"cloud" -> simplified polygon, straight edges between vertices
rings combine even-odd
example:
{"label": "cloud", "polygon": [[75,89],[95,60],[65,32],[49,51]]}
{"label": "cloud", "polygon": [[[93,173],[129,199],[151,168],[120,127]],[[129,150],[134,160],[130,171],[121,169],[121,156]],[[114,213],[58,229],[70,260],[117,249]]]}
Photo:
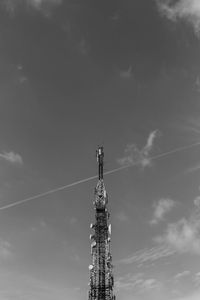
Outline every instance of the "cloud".
{"label": "cloud", "polygon": [[159,132],[160,131],[156,130],[150,133],[148,138],[147,141],[146,145],[143,150],[144,152],[144,154],[148,155],[148,154],[152,149],[154,141],[157,136]]}
{"label": "cloud", "polygon": [[132,76],[132,67],[131,64],[127,70],[120,70],[119,74],[121,78],[126,79],[130,79]]}
{"label": "cloud", "polygon": [[34,232],[40,231],[41,232],[43,230],[48,229],[48,224],[42,219],[40,220],[38,220],[40,221],[36,223],[38,224],[34,224],[36,225],[31,227],[31,231]]}
{"label": "cloud", "polygon": [[41,11],[47,16],[49,16],[50,12],[50,9],[54,7],[54,6],[61,5],[63,1],[61,0],[2,0],[1,4],[11,15],[15,14],[18,9],[34,9],[40,11]]}
{"label": "cloud", "polygon": [[167,198],[162,198],[164,199],[160,199],[157,203],[154,203],[154,214],[153,219],[149,222],[152,224],[157,224],[158,222],[163,220],[165,215],[169,212],[171,211],[171,210],[175,205],[175,201],[171,199]]}
{"label": "cloud", "polygon": [[194,166],[189,168],[185,171],[185,174],[187,174],[199,171],[200,169],[200,164],[198,164]]}
{"label": "cloud", "polygon": [[120,14],[119,11],[115,11],[111,16],[110,19],[114,22],[118,22],[120,18]]}
{"label": "cloud", "polygon": [[199,92],[200,92],[200,76],[197,76],[195,83],[196,90]]}
{"label": "cloud", "polygon": [[142,168],[144,168],[148,166],[151,166],[152,164],[151,160],[150,155],[152,151],[154,146],[154,142],[157,137],[160,136],[160,131],[158,130],[153,130],[149,135],[147,139],[146,145],[140,150],[138,148],[135,144],[128,145],[125,150],[124,153],[125,151],[124,157],[118,159],[118,163],[122,166],[128,166],[137,165],[135,164],[142,166]]}
{"label": "cloud", "polygon": [[178,19],[182,19],[188,22],[193,26],[195,32],[199,37],[200,31],[200,1],[198,0],[179,0],[175,1],[169,0],[156,0],[157,5],[160,12],[162,14],[172,21],[177,21]]}
{"label": "cloud", "polygon": [[194,207],[191,213],[188,218],[183,218],[173,223],[168,223],[163,235],[157,236],[154,240],[159,244],[168,246],[176,252],[181,254],[186,253],[200,255],[200,196],[197,196],[194,200]]}
{"label": "cloud", "polygon": [[118,263],[129,264],[135,263],[142,264],[149,262],[153,262],[159,259],[173,255],[175,252],[172,248],[167,246],[168,245],[163,245],[159,246],[154,246],[156,247],[142,249],[133,253],[132,255],[126,258],[120,260]]}
{"label": "cloud", "polygon": [[200,208],[200,196],[197,196],[194,200],[194,205],[198,208]]}
{"label": "cloud", "polygon": [[39,9],[43,6],[41,5],[60,5],[62,2],[62,0],[26,0],[26,1],[28,4],[33,6]]}
{"label": "cloud", "polygon": [[175,223],[168,224],[167,228],[163,236],[158,237],[156,238],[157,242],[166,244],[167,245],[172,249],[177,252],[180,253],[187,253],[200,255],[200,221],[198,213],[197,215],[193,216],[188,220],[184,218]]}
{"label": "cloud", "polygon": [[78,52],[82,55],[84,56],[88,54],[90,49],[89,45],[85,38],[83,36],[82,38],[78,44]]}
{"label": "cloud", "polygon": [[181,127],[182,129],[188,133],[188,132],[193,135],[194,135],[196,143],[197,142],[199,141],[200,127],[200,119],[195,117],[191,117],[187,119],[186,124],[183,125],[182,123]]}
{"label": "cloud", "polygon": [[22,84],[26,82],[28,81],[26,80],[28,80],[26,76],[20,76],[19,79],[19,83]]}
{"label": "cloud", "polygon": [[35,299],[40,300],[68,299],[72,299],[75,297],[74,292],[66,284],[65,287],[58,286],[56,282],[53,284],[47,280],[48,278],[43,279],[39,276],[35,275],[30,275],[32,274],[21,270],[16,271],[14,267],[10,271],[3,268],[0,274],[0,300],[6,300],[17,299],[15,300],[24,299],[31,300]]}
{"label": "cloud", "polygon": [[195,291],[195,292],[186,296],[182,298],[183,297],[180,297],[177,299],[174,300],[199,300],[200,298],[200,291]]}
{"label": "cloud", "polygon": [[178,280],[191,274],[192,273],[188,270],[186,270],[182,272],[175,275],[174,278],[176,280]]}
{"label": "cloud", "polygon": [[161,284],[157,279],[153,278],[144,278],[144,273],[132,274],[129,273],[122,277],[116,279],[115,284],[117,290],[125,289],[123,290],[134,290],[135,292],[142,293],[148,291],[152,289],[158,289],[161,285]]}
{"label": "cloud", "polygon": [[78,219],[76,217],[72,216],[69,220],[70,225],[74,225],[78,223]]}
{"label": "cloud", "polygon": [[123,222],[128,222],[129,221],[129,217],[122,211],[120,212],[115,215],[118,221]]}
{"label": "cloud", "polygon": [[0,159],[2,159],[9,162],[13,164],[23,164],[23,162],[22,158],[19,154],[15,153],[12,151],[10,152],[6,152],[0,153]]}
{"label": "cloud", "polygon": [[195,274],[195,276],[194,280],[195,286],[200,286],[200,272],[199,272]]}
{"label": "cloud", "polygon": [[5,260],[11,257],[12,257],[11,246],[11,244],[5,240],[1,239],[0,240],[0,259],[3,260],[1,259]]}

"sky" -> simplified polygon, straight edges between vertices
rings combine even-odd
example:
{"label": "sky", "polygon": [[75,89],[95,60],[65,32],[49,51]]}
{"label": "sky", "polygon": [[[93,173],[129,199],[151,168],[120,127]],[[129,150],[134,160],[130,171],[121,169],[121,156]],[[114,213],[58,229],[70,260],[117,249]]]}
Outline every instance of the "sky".
{"label": "sky", "polygon": [[42,193],[95,176],[97,172],[95,152],[98,145],[103,145],[105,153],[105,172],[121,169],[105,176],[104,180],[109,198],[110,221],[112,225],[112,252],[114,267],[115,293],[118,300],[200,300],[200,154],[200,24],[200,0],[49,0],[0,0],[0,209],[0,231],[0,300],[69,300],[87,299],[89,276],[88,266],[91,262],[90,249],[90,223],[94,221],[93,201],[96,178],[77,184],[14,206],[9,205]]}

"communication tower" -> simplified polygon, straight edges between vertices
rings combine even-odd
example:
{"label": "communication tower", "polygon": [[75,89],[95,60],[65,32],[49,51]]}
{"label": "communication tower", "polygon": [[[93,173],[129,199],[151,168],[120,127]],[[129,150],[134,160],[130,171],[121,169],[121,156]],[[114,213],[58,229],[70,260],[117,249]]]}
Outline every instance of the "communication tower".
{"label": "communication tower", "polygon": [[89,267],[90,275],[90,280],[89,284],[90,288],[89,293],[89,300],[116,300],[113,291],[114,284],[113,271],[112,258],[110,248],[111,228],[111,224],[108,224],[109,217],[109,213],[107,208],[108,198],[103,179],[103,175],[104,157],[103,147],[98,147],[98,150],[96,151],[98,166],[98,180],[97,185],[95,189],[95,197],[93,202],[95,211],[95,224],[91,224],[90,227],[93,231],[93,234],[90,235],[91,243],[91,249],[92,263]]}

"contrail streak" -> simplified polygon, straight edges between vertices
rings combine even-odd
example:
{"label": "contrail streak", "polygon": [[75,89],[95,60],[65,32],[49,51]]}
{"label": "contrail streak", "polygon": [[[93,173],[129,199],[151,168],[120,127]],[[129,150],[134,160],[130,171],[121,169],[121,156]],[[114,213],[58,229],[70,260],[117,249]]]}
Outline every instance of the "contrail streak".
{"label": "contrail streak", "polygon": [[[25,199],[8,204],[4,206],[0,207],[0,210],[4,210],[30,201],[45,196],[52,194],[56,192],[61,191],[68,188],[87,182],[97,178],[99,177],[96,175],[72,183],[53,189],[46,192],[41,193],[34,196],[29,197]],[[150,160],[154,160],[171,155],[188,149],[199,146],[200,144],[200,142],[196,143],[194,143],[190,145],[183,146],[178,148],[176,148],[167,152],[162,153],[148,158]],[[118,168],[113,169],[104,173],[104,175],[108,175],[119,171],[121,170],[135,166],[141,163],[140,161],[134,163],[133,164],[122,166]]]}
{"label": "contrail streak", "polygon": [[67,185],[62,186],[48,191],[46,192],[41,193],[34,196],[32,196],[22,200],[9,204],[2,207],[0,207],[0,210],[2,210],[19,205],[32,200],[37,199],[44,196],[49,195],[56,192],[61,191],[65,189],[69,188],[82,183],[92,180],[98,177],[96,174],[95,176],[89,177],[85,179],[80,180]]}

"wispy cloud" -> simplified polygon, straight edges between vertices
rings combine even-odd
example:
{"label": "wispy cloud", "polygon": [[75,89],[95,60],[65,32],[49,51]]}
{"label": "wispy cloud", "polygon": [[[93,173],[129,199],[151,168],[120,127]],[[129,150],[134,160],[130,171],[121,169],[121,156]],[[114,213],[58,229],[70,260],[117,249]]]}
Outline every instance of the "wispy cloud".
{"label": "wispy cloud", "polygon": [[134,144],[128,145],[125,150],[124,157],[118,159],[118,163],[122,166],[129,166],[137,164],[143,167],[144,168],[148,166],[151,166],[152,164],[151,160],[150,155],[152,152],[154,145],[155,140],[159,135],[160,137],[160,131],[158,130],[153,130],[149,135],[147,139],[146,145],[140,150],[140,148],[139,150],[136,144]]}
{"label": "wispy cloud", "polygon": [[82,55],[84,56],[88,54],[90,49],[89,45],[87,41],[83,36],[78,44],[78,52]]}
{"label": "wispy cloud", "polygon": [[68,221],[69,221],[70,225],[74,225],[78,223],[78,219],[76,217],[72,216]]}
{"label": "wispy cloud", "polygon": [[119,74],[121,78],[126,79],[130,79],[132,76],[132,66],[130,65],[127,70],[120,70]]}
{"label": "wispy cloud", "polygon": [[199,272],[195,274],[194,280],[195,286],[200,286],[200,272]]}
{"label": "wispy cloud", "polygon": [[176,252],[171,248],[166,245],[160,245],[162,246],[157,246],[150,248],[146,248],[135,252],[130,256],[126,258],[120,260],[118,263],[129,264],[135,263],[142,264],[149,262],[153,262],[159,259],[170,256]]}
{"label": "wispy cloud", "polygon": [[181,297],[179,297],[176,299],[174,300],[199,300],[200,298],[200,291],[196,291],[191,294],[190,292],[189,295]]}
{"label": "wispy cloud", "polygon": [[154,210],[153,219],[149,222],[152,224],[157,224],[158,222],[163,220],[165,215],[171,211],[171,210],[175,205],[175,201],[169,198],[163,198],[158,201],[158,202],[153,204],[154,208]]}
{"label": "wispy cloud", "polygon": [[35,10],[42,11],[47,17],[51,11],[49,10],[55,6],[62,4],[63,1],[61,0],[2,0],[1,3],[1,4],[11,15],[15,14],[18,9],[37,9]]}
{"label": "wispy cloud", "polygon": [[169,19],[173,21],[177,21],[178,19],[182,19],[187,21],[188,22],[193,26],[195,32],[199,37],[200,31],[200,1],[198,0],[179,0],[175,1],[169,0],[156,0],[157,6],[158,4],[159,11]]}
{"label": "wispy cloud", "polygon": [[26,1],[28,4],[33,6],[37,8],[41,8],[43,4],[44,5],[60,5],[62,2],[62,0],[26,0]]}
{"label": "wispy cloud", "polygon": [[119,11],[115,11],[111,16],[110,19],[114,22],[118,22],[120,18],[120,12]]}
{"label": "wispy cloud", "polygon": [[34,232],[40,231],[41,232],[43,230],[48,229],[48,225],[42,218],[39,222],[38,221],[36,225],[35,223],[35,225],[31,227],[31,231]]}
{"label": "wispy cloud", "polygon": [[195,83],[196,90],[199,92],[200,92],[200,76],[197,76]]}
{"label": "wispy cloud", "polygon": [[194,200],[194,205],[198,208],[200,208],[200,196],[197,196]]}
{"label": "wispy cloud", "polygon": [[186,121],[185,123],[185,120],[183,125],[182,123],[180,128],[185,131],[187,132],[185,133],[189,133],[193,135],[194,135],[196,141],[199,141],[200,131],[200,119],[196,117],[189,117]]}
{"label": "wispy cloud", "polygon": [[184,270],[183,272],[177,273],[174,277],[174,279],[178,281],[179,280],[182,278],[183,278],[190,275],[192,273],[188,270]]}
{"label": "wispy cloud", "polygon": [[29,273],[25,273],[21,270],[15,271],[13,267],[13,271],[8,271],[2,270],[0,274],[1,283],[0,284],[0,300],[21,299],[28,299],[47,300],[62,299],[75,298],[74,291],[66,286],[67,287],[61,287],[63,285],[57,286],[56,282],[53,284],[47,281],[48,279],[44,280],[39,277],[33,276]]}
{"label": "wispy cloud", "polygon": [[200,169],[200,164],[199,163],[194,166],[189,168],[184,172],[187,174],[199,171]]}
{"label": "wispy cloud", "polygon": [[118,221],[123,222],[128,222],[129,221],[129,217],[127,215],[124,211],[121,211],[117,213],[116,214],[115,216]]}
{"label": "wispy cloud", "polygon": [[163,244],[163,243],[167,245],[172,249],[178,253],[187,253],[200,255],[200,241],[199,237],[200,233],[200,223],[199,214],[193,214],[190,219],[183,218],[181,219],[177,222],[168,224],[164,234],[163,235],[156,238],[157,242]]}
{"label": "wispy cloud", "polygon": [[134,290],[134,292],[141,293],[148,291],[152,289],[158,289],[161,285],[161,284],[157,279],[153,278],[145,278],[143,273],[131,274],[129,273],[122,277],[116,279],[115,284],[116,288],[119,290],[123,289],[126,290]]}
{"label": "wispy cloud", "polygon": [[22,157],[18,154],[12,151],[8,152],[6,152],[0,153],[0,159],[7,161],[13,164],[23,164],[23,162]]}
{"label": "wispy cloud", "polygon": [[9,258],[12,257],[11,246],[11,245],[8,241],[1,239],[0,240],[0,257],[1,261],[2,259],[4,260]]}

